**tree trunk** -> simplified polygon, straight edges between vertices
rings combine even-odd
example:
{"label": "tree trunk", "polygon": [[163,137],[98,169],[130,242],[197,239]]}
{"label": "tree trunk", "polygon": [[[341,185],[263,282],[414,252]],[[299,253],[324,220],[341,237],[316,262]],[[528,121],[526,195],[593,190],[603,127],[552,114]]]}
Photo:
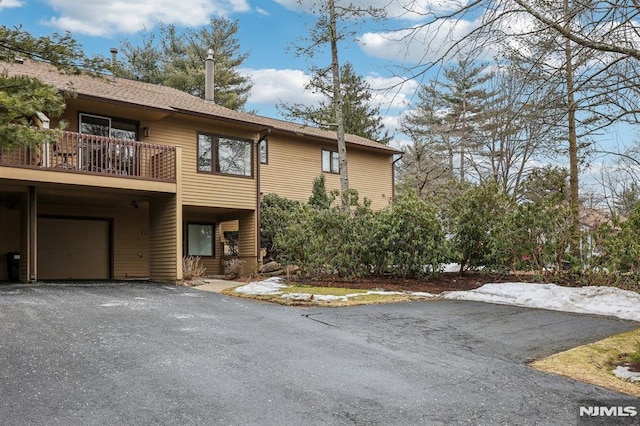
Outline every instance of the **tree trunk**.
{"label": "tree trunk", "polygon": [[459,142],[460,146],[460,182],[464,182],[465,176],[465,157],[464,159],[465,152],[466,138],[467,134],[466,123],[466,91],[463,91],[462,108],[462,130],[460,140]]}
{"label": "tree trunk", "polygon": [[[579,214],[579,190],[578,149],[576,127],[576,106],[574,97],[573,64],[571,40],[568,37],[565,41],[566,73],[567,103],[568,121],[569,157],[570,213],[570,253],[576,258],[580,258]],[[569,7],[569,0],[564,0],[565,25],[567,29],[570,29],[571,18]]]}
{"label": "tree trunk", "polygon": [[335,5],[335,0],[329,0],[330,28],[332,65],[333,83],[333,105],[335,117],[337,124],[337,140],[339,160],[339,166],[341,189],[341,198],[342,206],[346,211],[350,211],[350,206],[348,194],[349,186],[347,159],[343,112],[343,100],[342,96],[338,56],[337,39],[338,38],[337,31]]}

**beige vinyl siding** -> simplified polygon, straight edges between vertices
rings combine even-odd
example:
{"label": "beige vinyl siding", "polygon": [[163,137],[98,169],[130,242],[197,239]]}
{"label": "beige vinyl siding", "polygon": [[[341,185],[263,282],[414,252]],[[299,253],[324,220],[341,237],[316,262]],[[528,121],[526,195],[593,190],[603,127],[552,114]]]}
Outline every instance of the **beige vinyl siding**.
{"label": "beige vinyl siding", "polygon": [[[392,173],[393,165],[393,157],[390,155],[381,155],[368,151],[352,149],[348,149],[347,153],[350,187],[357,190],[361,201],[366,197],[372,201],[372,208],[377,210],[386,207],[393,197],[393,177]],[[340,185],[339,177],[332,188],[338,189]]]}
{"label": "beige vinyl siding", "polygon": [[81,204],[67,205],[57,205],[39,204],[39,215],[62,217],[75,217],[107,219],[112,221],[112,235],[113,279],[149,278],[149,231],[148,224],[149,210],[146,203],[140,203],[139,208],[134,210],[127,201],[112,207]]}
{"label": "beige vinyl siding", "polygon": [[238,225],[239,225],[238,244],[238,257],[245,260],[245,274],[250,274],[255,272],[257,267],[257,243],[258,239],[257,230],[257,216],[255,211],[246,212],[239,216]]}
{"label": "beige vinyl siding", "polygon": [[181,214],[178,215],[177,196],[166,196],[152,200],[150,204],[149,217],[150,256],[149,271],[151,280],[164,281],[182,280],[181,259],[181,251],[182,240],[181,235],[177,232],[181,223]]}
{"label": "beige vinyl siding", "polygon": [[[321,174],[325,174],[327,190],[340,189],[339,175],[335,174],[322,172],[322,149],[337,151],[337,146],[325,145],[299,139],[285,138],[281,135],[272,135],[269,141],[269,163],[261,166],[261,180],[260,185],[262,194],[273,193],[295,200],[306,202],[310,196],[314,179]],[[392,168],[393,157],[388,154],[381,154],[349,146],[347,152],[350,187],[357,190],[361,200],[366,197],[372,201],[372,208],[377,209],[385,207],[393,195]]]}
{"label": "beige vinyl siding", "polygon": [[20,253],[22,249],[21,236],[21,207],[19,203],[14,209],[0,204],[0,280],[7,280],[8,276],[7,253],[16,252]]}
{"label": "beige vinyl siding", "polygon": [[164,145],[178,145],[182,147],[182,201],[184,205],[219,207],[237,209],[255,208],[256,202],[256,182],[255,177],[242,177],[208,173],[198,173],[197,168],[197,132],[201,131],[246,138],[254,134],[239,134],[230,132],[218,127],[200,125],[196,122],[168,118],[164,120],[153,122],[141,122],[141,126],[150,127],[151,137],[144,141]]}
{"label": "beige vinyl siding", "polygon": [[239,227],[239,223],[238,220],[233,220],[229,221],[221,222],[220,227],[220,238],[224,238],[224,232],[229,231],[237,231]]}
{"label": "beige vinyl siding", "polygon": [[256,202],[256,189],[255,170],[254,177],[242,177],[208,173],[198,173],[197,168],[197,132],[202,131],[245,138],[253,134],[238,135],[215,127],[199,126],[195,123],[173,119],[168,119],[157,122],[140,124],[150,127],[152,133],[149,142],[166,145],[182,145],[182,202],[186,205],[218,207],[237,209],[255,208]]}

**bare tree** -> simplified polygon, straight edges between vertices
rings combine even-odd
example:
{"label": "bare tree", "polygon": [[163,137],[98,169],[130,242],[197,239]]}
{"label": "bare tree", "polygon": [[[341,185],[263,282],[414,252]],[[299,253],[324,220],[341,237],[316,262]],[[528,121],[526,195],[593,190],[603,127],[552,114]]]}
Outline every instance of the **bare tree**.
{"label": "bare tree", "polygon": [[412,144],[404,148],[405,153],[397,168],[398,184],[399,191],[414,190],[420,199],[432,198],[443,194],[449,182],[453,181],[450,167],[449,158],[442,150],[438,148],[439,144],[437,140],[430,140],[430,138],[439,138],[434,134],[424,134],[420,136],[415,135],[412,139]]}
{"label": "bare tree", "polygon": [[[559,2],[531,0],[477,0],[466,3],[447,3],[449,10],[443,10],[442,3],[429,3],[433,7],[424,12],[424,23],[402,32],[407,42],[415,41],[417,36],[426,33],[448,32],[446,47],[438,47],[430,60],[426,60],[411,70],[410,76],[414,77],[466,50],[481,47],[495,53],[497,47],[507,46],[520,51],[521,57],[528,57],[531,72],[547,92],[552,88],[563,94],[564,121],[557,124],[566,132],[564,151],[569,161],[572,234],[571,252],[577,253],[578,247],[579,172],[581,162],[592,147],[592,140],[589,136],[609,125],[624,120],[637,121],[638,109],[635,100],[639,94],[635,78],[640,57],[640,28],[636,23],[640,10],[638,1],[628,0],[617,2],[564,0]],[[406,1],[406,8],[414,13],[423,5],[413,1]],[[459,36],[455,33],[464,23],[469,30]],[[547,52],[541,58],[532,55],[534,49],[538,53],[546,48]]]}
{"label": "bare tree", "polygon": [[557,137],[555,133],[557,119],[549,119],[551,113],[557,113],[557,109],[549,108],[554,102],[554,94],[542,91],[533,86],[513,67],[497,70],[487,82],[487,91],[494,95],[485,103],[484,119],[481,127],[476,130],[474,138],[478,141],[478,150],[472,157],[472,164],[481,181],[491,180],[504,192],[517,199],[521,198],[522,184],[527,175],[535,168],[534,160],[539,159],[549,154]]}
{"label": "bare tree", "polygon": [[[333,0],[324,1],[314,0],[311,6],[311,11],[317,15],[318,19],[307,37],[302,39],[302,45],[296,47],[295,51],[298,56],[311,57],[321,51],[324,46],[329,45],[331,63],[328,68],[316,67],[314,70],[316,75],[330,75],[332,84],[332,96],[333,116],[336,121],[335,125],[339,158],[339,168],[341,187],[341,199],[342,207],[346,210],[350,210],[348,168],[343,109],[343,96],[341,83],[339,53],[339,42],[346,37],[353,36],[354,31],[352,27],[353,21],[366,16],[378,18],[384,16],[384,11],[370,6],[361,7],[354,4]],[[339,23],[348,21],[349,26],[345,25],[340,28]],[[307,2],[303,0],[296,0],[301,4]]]}

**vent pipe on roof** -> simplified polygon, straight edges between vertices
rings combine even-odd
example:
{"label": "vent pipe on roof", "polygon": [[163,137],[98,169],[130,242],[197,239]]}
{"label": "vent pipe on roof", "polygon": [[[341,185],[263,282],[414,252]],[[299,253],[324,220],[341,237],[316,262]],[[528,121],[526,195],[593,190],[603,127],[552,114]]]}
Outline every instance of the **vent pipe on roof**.
{"label": "vent pipe on roof", "polygon": [[118,65],[117,61],[117,57],[118,49],[116,48],[111,48],[110,50],[112,61],[111,59],[112,73],[112,77],[115,78],[116,76],[116,70]]}
{"label": "vent pipe on roof", "polygon": [[205,63],[205,101],[214,102],[214,64],[213,49],[209,49],[207,53],[207,57]]}

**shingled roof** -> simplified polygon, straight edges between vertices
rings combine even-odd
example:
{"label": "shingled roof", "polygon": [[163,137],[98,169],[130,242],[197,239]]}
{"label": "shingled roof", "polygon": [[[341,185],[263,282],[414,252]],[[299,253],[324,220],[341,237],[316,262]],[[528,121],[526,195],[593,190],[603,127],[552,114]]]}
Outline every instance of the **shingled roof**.
{"label": "shingled roof", "polygon": [[[97,77],[85,74],[77,75],[63,74],[50,64],[28,60],[21,62],[3,63],[2,67],[10,75],[16,76],[22,75],[36,78],[61,90],[72,90],[80,97],[84,97],[138,106],[175,113],[193,114],[242,123],[255,127],[261,127],[335,142],[337,138],[336,132],[323,130],[318,128],[232,110],[215,104],[176,89],[164,86],[109,76]],[[398,149],[355,135],[346,135],[346,142],[350,144],[387,152],[390,154],[401,153]]]}

